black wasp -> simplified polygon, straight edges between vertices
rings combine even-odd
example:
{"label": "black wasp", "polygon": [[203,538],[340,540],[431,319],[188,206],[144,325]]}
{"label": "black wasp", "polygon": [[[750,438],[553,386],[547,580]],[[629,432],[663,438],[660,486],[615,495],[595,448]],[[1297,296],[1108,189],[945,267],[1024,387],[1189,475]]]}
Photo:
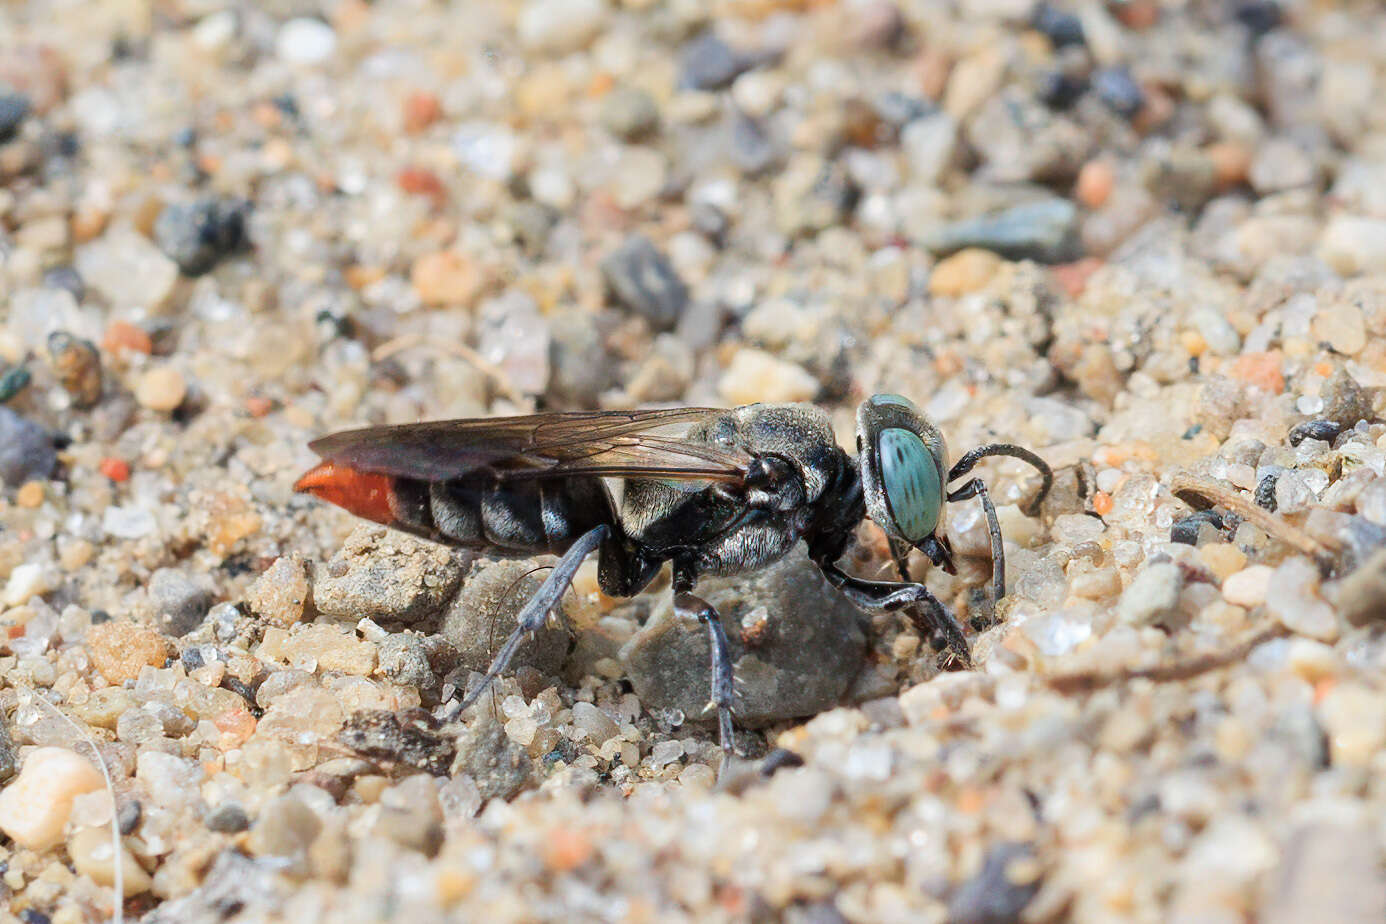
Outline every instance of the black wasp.
{"label": "black wasp", "polygon": [[[459,705],[468,707],[505,668],[525,634],[541,627],[589,553],[599,552],[599,585],[608,596],[630,597],[645,589],[665,562],[671,562],[675,611],[706,625],[711,647],[711,697],[724,750],[732,749],[733,676],[727,638],[716,610],[693,593],[700,574],[731,575],[759,569],[781,558],[801,539],[830,584],[869,611],[906,609],[922,630],[966,665],[970,653],[960,625],[923,584],[910,581],[905,561],[912,547],[952,573],[949,543],[938,531],[944,502],[978,497],[986,513],[992,550],[994,598],[1004,596],[1004,554],[999,524],[984,483],[975,477],[949,492],[948,485],[968,474],[982,457],[1002,455],[1021,459],[1038,469],[1043,483],[1026,510],[1033,514],[1053,482],[1050,466],[1028,449],[1000,442],[969,451],[949,469],[943,435],[912,402],[884,393],[862,403],[857,414],[857,457],[840,450],[825,411],[810,405],[757,404],[730,409],[699,408],[555,413],[374,427],[332,434],[309,444],[324,460],[295,486],[356,514],[429,539],[497,556],[558,555],[557,565],[518,615],[516,628],[494,658],[484,679]],[[837,565],[864,516],[884,529],[903,582],[874,581],[847,574]],[[605,478],[624,479],[619,503],[608,489]],[[678,436],[664,435],[675,425],[684,429]]]}

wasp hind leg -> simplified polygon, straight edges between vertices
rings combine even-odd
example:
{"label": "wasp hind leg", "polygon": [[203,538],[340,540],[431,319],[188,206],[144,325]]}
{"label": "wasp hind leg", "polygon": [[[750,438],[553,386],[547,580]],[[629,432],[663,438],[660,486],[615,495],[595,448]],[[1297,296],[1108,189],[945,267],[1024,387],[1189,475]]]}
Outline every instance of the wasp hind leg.
{"label": "wasp hind leg", "polygon": [[446,714],[449,720],[475,703],[497,677],[504,672],[526,635],[537,631],[542,627],[571,584],[580,566],[587,556],[598,549],[611,530],[605,525],[599,525],[580,537],[567,549],[534,595],[517,614],[515,628],[497,653],[480,683]]}
{"label": "wasp hind leg", "polygon": [[674,604],[676,615],[682,618],[696,618],[707,627],[710,649],[711,694],[708,709],[716,709],[720,744],[724,754],[730,757],[735,755],[732,719],[732,707],[734,696],[734,678],[728,638],[716,609],[706,601],[692,594],[693,578],[686,572],[677,571],[674,582]]}

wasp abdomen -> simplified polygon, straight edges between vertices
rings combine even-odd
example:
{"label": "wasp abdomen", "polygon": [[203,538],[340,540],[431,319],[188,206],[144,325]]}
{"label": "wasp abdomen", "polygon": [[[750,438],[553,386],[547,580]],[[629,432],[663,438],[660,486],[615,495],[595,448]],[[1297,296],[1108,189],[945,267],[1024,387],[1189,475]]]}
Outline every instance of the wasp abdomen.
{"label": "wasp abdomen", "polygon": [[546,480],[478,483],[470,478],[427,484],[427,510],[434,532],[449,543],[497,553],[518,555],[561,554],[575,539],[599,524],[614,524],[612,501],[598,478],[577,478],[560,482]]}

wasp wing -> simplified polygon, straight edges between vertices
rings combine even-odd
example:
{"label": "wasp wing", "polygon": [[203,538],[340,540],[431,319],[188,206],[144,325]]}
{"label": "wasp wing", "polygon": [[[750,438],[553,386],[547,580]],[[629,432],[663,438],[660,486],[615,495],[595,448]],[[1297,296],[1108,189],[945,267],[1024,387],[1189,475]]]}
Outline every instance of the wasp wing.
{"label": "wasp wing", "polygon": [[333,434],[311,442],[309,447],[326,460],[362,471],[430,481],[452,480],[483,471],[499,480],[526,480],[584,475],[702,481],[737,482],[743,478],[750,458],[746,453],[651,432],[665,427],[693,424],[723,411],[712,408],[680,408],[651,410],[566,412],[509,417],[467,419],[372,427]]}

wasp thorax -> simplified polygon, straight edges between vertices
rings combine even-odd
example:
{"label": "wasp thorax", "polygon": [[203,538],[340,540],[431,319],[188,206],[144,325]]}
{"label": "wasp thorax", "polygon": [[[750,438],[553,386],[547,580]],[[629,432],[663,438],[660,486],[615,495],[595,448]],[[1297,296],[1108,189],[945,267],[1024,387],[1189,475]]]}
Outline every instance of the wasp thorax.
{"label": "wasp thorax", "polygon": [[883,394],[873,396],[861,405],[858,411],[858,448],[863,492],[868,514],[889,536],[917,545],[937,530],[944,499],[946,449],[941,434],[912,402],[898,395]]}

